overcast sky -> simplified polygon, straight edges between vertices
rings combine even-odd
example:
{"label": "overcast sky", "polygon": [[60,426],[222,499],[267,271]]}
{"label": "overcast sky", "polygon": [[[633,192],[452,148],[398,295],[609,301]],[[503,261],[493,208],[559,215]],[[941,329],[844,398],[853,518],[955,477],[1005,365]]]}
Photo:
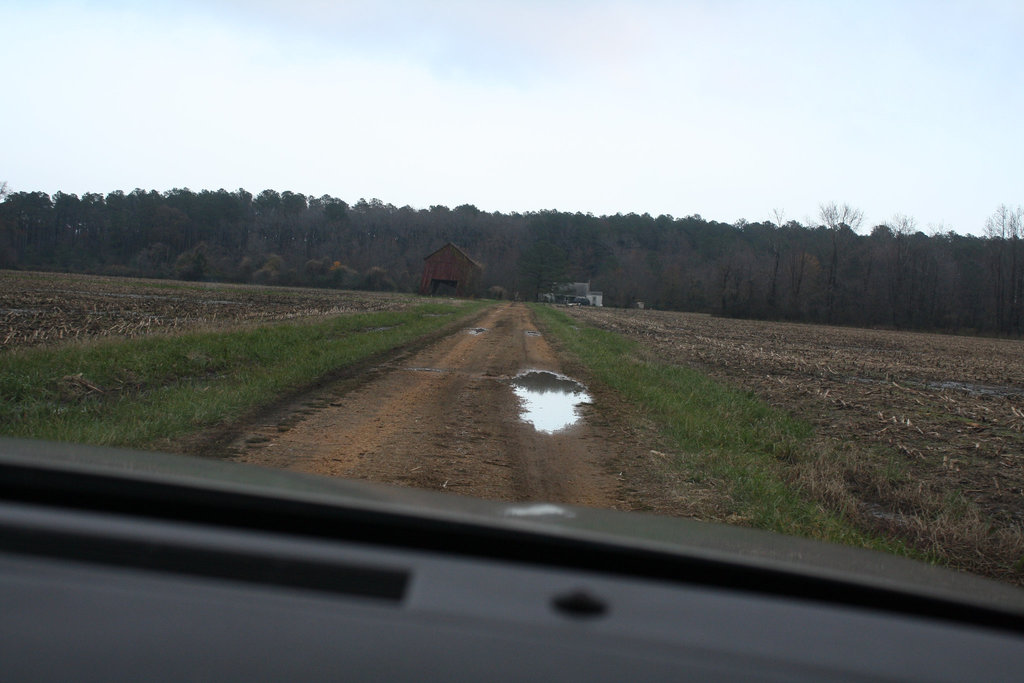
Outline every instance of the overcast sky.
{"label": "overcast sky", "polygon": [[1024,204],[1024,3],[1017,1],[842,2],[497,0],[435,1],[224,0],[157,2],[0,0],[0,176],[12,189],[104,193],[117,189],[277,189],[356,200],[362,197],[419,208],[470,203],[488,211],[564,210],[609,214],[620,212],[701,216],[726,222],[767,219],[778,208],[790,219],[809,220],[823,201],[847,202],[865,211],[865,228],[902,213],[913,216],[921,229],[979,233],[998,204]]}

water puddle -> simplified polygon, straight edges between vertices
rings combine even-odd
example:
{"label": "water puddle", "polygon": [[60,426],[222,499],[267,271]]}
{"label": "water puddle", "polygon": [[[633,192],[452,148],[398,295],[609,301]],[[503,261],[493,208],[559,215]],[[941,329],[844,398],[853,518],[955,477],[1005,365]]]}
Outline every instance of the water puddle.
{"label": "water puddle", "polygon": [[863,503],[863,506],[868,515],[877,519],[898,525],[904,525],[908,524],[908,518],[902,514],[889,511],[880,505],[873,503]]}
{"label": "water puddle", "polygon": [[556,517],[575,518],[575,513],[563,507],[551,504],[529,504],[518,506],[510,506],[504,509],[504,515],[511,517]]}
{"label": "water puddle", "polygon": [[[177,297],[166,295],[147,294],[127,293],[103,292],[96,292],[96,296],[109,298],[162,300],[172,300],[179,299],[182,297]],[[79,293],[72,290],[62,290],[68,293]]]}
{"label": "water puddle", "polygon": [[950,390],[963,391],[974,395],[1004,397],[1016,396],[1024,394],[1024,390],[1013,387],[1005,387],[985,385],[954,381],[945,381],[941,382],[932,382],[927,384],[928,388],[943,390]]}
{"label": "water puddle", "polygon": [[[959,391],[978,396],[988,396],[1004,398],[1018,396],[1024,396],[1024,388],[1009,386],[996,386],[957,381],[936,381],[922,383],[918,382],[901,380],[900,384],[911,388],[936,390],[941,391]],[[845,381],[864,384],[881,385],[887,385],[892,384],[891,380],[883,380],[859,377],[845,377]]]}
{"label": "water puddle", "polygon": [[466,331],[467,334],[476,335],[482,334],[488,331],[486,328],[478,327],[473,328],[468,328]]}
{"label": "water puddle", "polygon": [[525,330],[525,334],[526,336],[535,337],[540,337],[541,333],[539,331],[533,330]]}
{"label": "water puddle", "polygon": [[510,381],[515,393],[522,403],[522,419],[532,424],[537,431],[551,434],[565,429],[578,422],[581,416],[579,406],[591,402],[591,398],[583,385],[565,376],[545,371],[530,370],[521,373]]}

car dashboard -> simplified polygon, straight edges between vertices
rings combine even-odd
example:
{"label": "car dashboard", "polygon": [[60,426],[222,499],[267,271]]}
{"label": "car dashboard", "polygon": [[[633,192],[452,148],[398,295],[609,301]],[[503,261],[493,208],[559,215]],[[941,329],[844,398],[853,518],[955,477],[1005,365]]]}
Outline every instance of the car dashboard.
{"label": "car dashboard", "polygon": [[[4,440],[0,447],[0,652],[5,680],[361,679],[760,680],[1016,680],[1024,664],[1024,625],[1016,589],[964,577],[964,585],[983,595],[978,600],[902,590],[875,579],[858,582],[834,571],[802,572],[775,560],[734,559],[698,543],[692,552],[575,528],[551,527],[533,517],[602,518],[604,527],[671,524],[667,520],[550,505],[489,503],[352,483],[339,484],[164,455]],[[937,575],[955,584],[962,579],[944,571]]]}

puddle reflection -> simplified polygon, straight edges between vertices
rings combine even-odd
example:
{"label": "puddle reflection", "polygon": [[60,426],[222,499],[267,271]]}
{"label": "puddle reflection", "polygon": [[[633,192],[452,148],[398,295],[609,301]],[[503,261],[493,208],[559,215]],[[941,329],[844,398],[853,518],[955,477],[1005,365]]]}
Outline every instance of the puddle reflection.
{"label": "puddle reflection", "polygon": [[520,374],[510,381],[514,392],[521,399],[523,420],[532,424],[538,432],[553,433],[570,427],[580,419],[579,405],[592,401],[583,385],[566,377],[552,372],[531,370]]}

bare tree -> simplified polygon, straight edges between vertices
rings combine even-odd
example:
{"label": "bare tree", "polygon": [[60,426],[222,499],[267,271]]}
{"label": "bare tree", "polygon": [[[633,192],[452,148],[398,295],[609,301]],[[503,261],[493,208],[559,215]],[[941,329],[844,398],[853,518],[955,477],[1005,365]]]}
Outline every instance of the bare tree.
{"label": "bare tree", "polygon": [[863,212],[844,203],[841,207],[834,202],[819,205],[819,217],[824,226],[830,231],[831,235],[832,248],[827,272],[826,291],[827,321],[832,324],[834,317],[838,276],[839,246],[841,235],[845,228],[855,232],[859,229],[863,221]]}
{"label": "bare tree", "polygon": [[911,313],[914,281],[910,274],[910,237],[916,230],[916,219],[902,214],[896,214],[887,224],[893,236],[891,259],[891,270],[889,274],[889,296],[893,326],[898,328],[907,323]]}
{"label": "bare tree", "polygon": [[887,225],[893,231],[894,235],[908,236],[912,234],[916,231],[917,223],[915,218],[900,214],[895,214]]}
{"label": "bare tree", "polygon": [[1024,270],[1021,266],[1020,249],[1020,242],[1024,234],[1024,210],[1019,206],[1011,213],[1009,230],[1011,237],[1011,290],[1010,294],[1011,306],[1011,321],[1014,331],[1019,335],[1022,330],[1022,317],[1024,317]]}
{"label": "bare tree", "polygon": [[777,208],[772,210],[772,220],[774,229],[769,240],[769,248],[773,260],[767,304],[770,312],[774,315],[776,311],[777,302],[776,302],[778,278],[780,268],[782,252],[782,229],[784,225],[785,211]]}
{"label": "bare tree", "polygon": [[1024,298],[1024,270],[1021,266],[1020,241],[1024,234],[1024,211],[1018,206],[1015,210],[1002,203],[986,221],[985,232],[992,244],[991,276],[993,289],[996,324],[1000,331],[1020,333],[1023,314],[1022,305]]}
{"label": "bare tree", "polygon": [[831,230],[838,230],[842,228],[847,228],[855,232],[858,230],[863,222],[863,211],[844,203],[841,207],[834,202],[830,202],[819,206],[819,216],[823,224]]}

